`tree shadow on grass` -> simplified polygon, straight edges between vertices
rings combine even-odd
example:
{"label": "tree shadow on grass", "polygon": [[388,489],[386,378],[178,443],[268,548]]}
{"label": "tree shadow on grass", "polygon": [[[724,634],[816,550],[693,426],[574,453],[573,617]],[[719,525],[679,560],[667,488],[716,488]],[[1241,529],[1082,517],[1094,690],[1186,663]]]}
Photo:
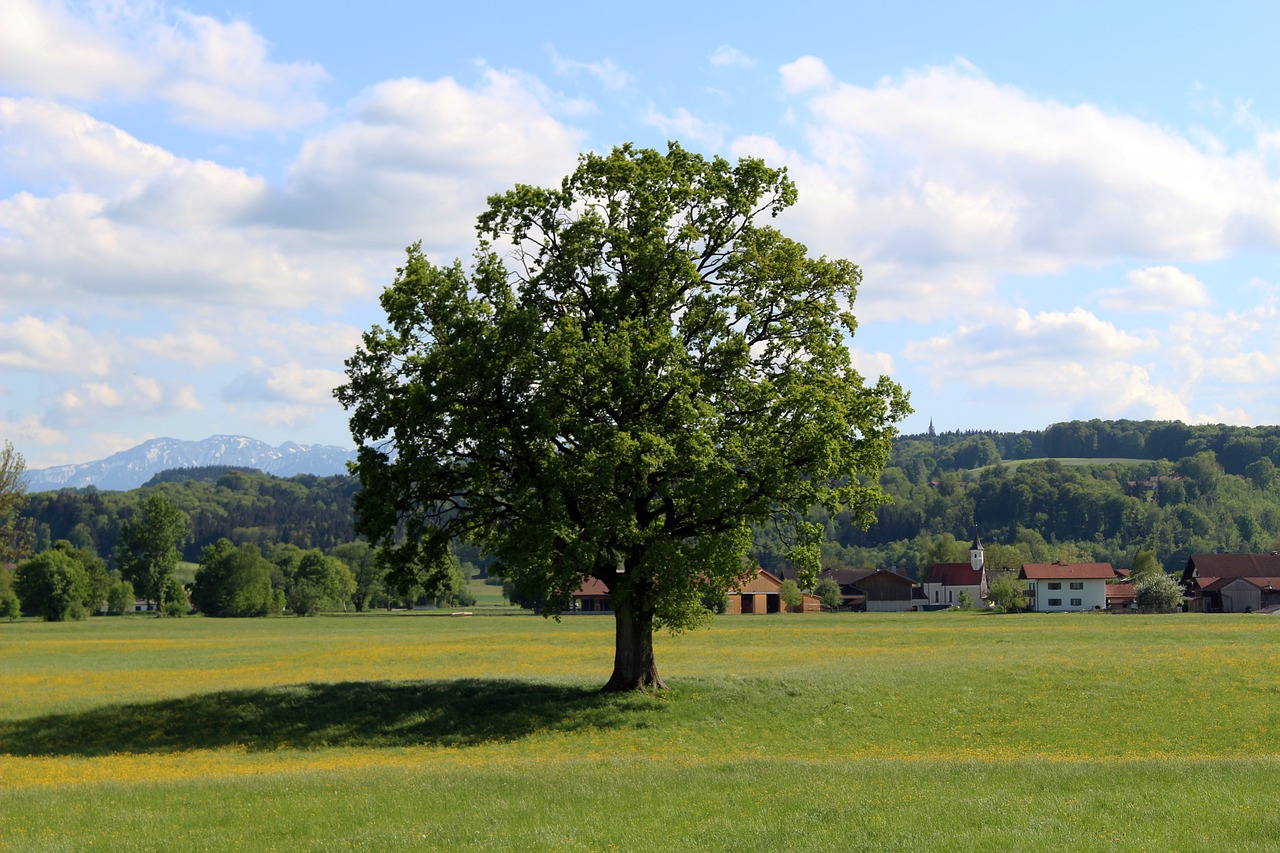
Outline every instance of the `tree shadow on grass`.
{"label": "tree shadow on grass", "polygon": [[197,749],[240,747],[251,751],[324,747],[468,746],[490,741],[513,741],[537,732],[606,729],[625,724],[636,701],[655,711],[657,706],[639,699],[622,699],[585,688],[501,680],[470,679],[445,681],[313,683],[195,695],[184,698],[104,707],[76,713],[51,715],[0,723],[0,753],[21,756],[95,756],[116,753],[166,753]]}

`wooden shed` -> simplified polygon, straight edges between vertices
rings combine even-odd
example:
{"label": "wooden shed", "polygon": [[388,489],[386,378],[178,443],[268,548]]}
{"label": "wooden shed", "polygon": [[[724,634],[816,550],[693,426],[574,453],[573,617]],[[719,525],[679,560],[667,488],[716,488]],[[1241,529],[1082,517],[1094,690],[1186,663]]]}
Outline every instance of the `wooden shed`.
{"label": "wooden shed", "polygon": [[738,590],[729,593],[726,610],[726,614],[761,614],[785,612],[821,612],[820,598],[808,593],[803,593],[803,602],[799,607],[791,608],[781,601],[779,591],[783,580],[763,569],[756,569],[746,577]]}

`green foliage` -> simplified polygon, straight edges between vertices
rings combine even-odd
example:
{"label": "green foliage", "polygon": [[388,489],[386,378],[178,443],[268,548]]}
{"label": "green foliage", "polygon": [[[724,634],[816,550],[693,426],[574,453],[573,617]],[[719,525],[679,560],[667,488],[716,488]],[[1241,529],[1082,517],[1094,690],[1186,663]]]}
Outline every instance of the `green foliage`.
{"label": "green foliage", "polygon": [[137,513],[123,523],[116,558],[121,573],[146,600],[164,604],[166,587],[180,558],[180,546],[188,538],[188,523],[186,515],[171,501],[159,493],[147,495]]}
{"label": "green foliage", "polygon": [[1159,574],[1164,574],[1164,570],[1156,560],[1154,551],[1147,549],[1139,549],[1135,555],[1131,569],[1130,577],[1133,582]]}
{"label": "green foliage", "polygon": [[1020,581],[1011,573],[1002,572],[991,580],[988,587],[988,600],[1005,612],[1016,612],[1026,608],[1027,602],[1024,583]]}
{"label": "green foliage", "polygon": [[14,570],[0,565],[0,619],[11,621],[16,620],[21,614],[21,603],[14,588]]}
{"label": "green foliage", "polygon": [[435,266],[415,244],[382,301],[388,324],[365,333],[361,349],[347,360],[348,383],[337,390],[359,447],[357,529],[378,547],[394,583],[417,582],[432,589],[446,581],[451,540],[480,542],[495,559],[494,572],[516,580],[522,594],[546,599],[557,614],[587,576],[611,588],[620,640],[611,690],[660,685],[652,660],[652,628],[686,629],[705,618],[704,598],[725,592],[740,577],[753,525],[780,518],[797,534],[788,551],[810,577],[820,566],[820,527],[806,520],[812,506],[848,512],[851,525],[865,526],[884,499],[874,479],[887,458],[895,422],[909,411],[903,391],[885,377],[869,388],[851,364],[848,343],[856,325],[849,309],[862,275],[849,261],[809,257],[806,248],[758,221],[795,203],[796,190],[784,173],[755,160],[707,160],[672,144],[666,154],[623,146],[606,156],[587,154],[557,190],[522,186],[493,198],[479,221],[481,240],[472,268]]}
{"label": "green foliage", "polygon": [[263,557],[257,546],[251,543],[243,543],[238,548],[225,538],[203,549],[192,592],[192,602],[197,609],[209,616],[243,617],[264,616],[272,613],[275,599],[271,579],[272,564]]}
{"label": "green foliage", "polygon": [[1135,605],[1142,610],[1173,610],[1181,607],[1183,603],[1183,592],[1177,581],[1172,576],[1160,571],[1145,576],[1135,582]]}
{"label": "green foliage", "polygon": [[89,575],[78,557],[78,552],[65,542],[60,542],[58,547],[32,557],[18,565],[14,582],[15,591],[24,611],[29,614],[42,616],[46,621],[62,621],[70,617],[74,605],[83,610],[85,601],[91,594]]}
{"label": "green foliage", "polygon": [[133,610],[135,599],[135,594],[131,583],[119,578],[113,578],[113,582],[108,589],[106,600],[107,611],[119,614],[124,614]]}
{"label": "green foliage", "polygon": [[315,549],[295,554],[288,550],[278,549],[275,556],[295,562],[289,562],[291,570],[286,568],[287,582],[285,593],[288,606],[295,614],[305,616],[314,615],[323,610],[345,610],[356,587],[354,578],[345,563],[335,557],[323,555],[320,551]]}
{"label": "green foliage", "polygon": [[843,603],[842,593],[839,585],[833,578],[820,578],[814,588],[814,593],[819,597],[822,607],[829,611],[837,610]]}
{"label": "green foliage", "polygon": [[384,568],[378,563],[376,551],[367,541],[357,540],[339,545],[333,551],[333,555],[344,562],[351,572],[354,583],[351,599],[357,612],[362,612],[371,598],[379,592],[385,592]]}
{"label": "green foliage", "polygon": [[22,514],[27,502],[25,473],[26,469],[24,457],[6,440],[0,450],[0,566],[15,564],[31,552],[31,520]]}
{"label": "green foliage", "polygon": [[975,602],[972,595],[966,590],[962,590],[957,599],[957,605],[960,610],[973,610]]}
{"label": "green foliage", "polygon": [[165,579],[159,611],[161,616],[177,618],[188,614],[190,609],[185,589],[180,581],[171,575]]}
{"label": "green foliage", "polygon": [[803,594],[795,580],[783,580],[779,588],[779,600],[789,608],[798,608],[803,604],[804,598]]}

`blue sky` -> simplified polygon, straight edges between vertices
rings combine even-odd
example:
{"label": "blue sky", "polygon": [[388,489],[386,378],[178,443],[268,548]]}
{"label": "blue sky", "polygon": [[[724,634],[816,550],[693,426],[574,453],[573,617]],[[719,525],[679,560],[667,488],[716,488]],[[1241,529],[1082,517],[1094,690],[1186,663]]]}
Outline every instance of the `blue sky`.
{"label": "blue sky", "polygon": [[801,198],[779,225],[817,253],[850,258],[864,268],[853,357],[866,375],[890,374],[910,391],[916,412],[902,428],[1029,430],[1070,418],[1149,418],[1253,424],[1280,422],[1277,303],[1280,288],[1280,109],[1273,60],[1280,8],[1271,3],[997,3],[585,4],[415,4],[106,2],[85,4],[0,0],[0,371],[0,437],[12,441],[33,468],[99,458],[156,436],[197,439],[218,433],[350,446],[344,414],[330,396],[360,332],[379,319],[376,298],[413,240],[441,261],[468,256],[484,198],[517,182],[551,184],[573,168],[577,153],[629,142],[661,149],[669,138],[709,155],[758,156],[789,169]]}

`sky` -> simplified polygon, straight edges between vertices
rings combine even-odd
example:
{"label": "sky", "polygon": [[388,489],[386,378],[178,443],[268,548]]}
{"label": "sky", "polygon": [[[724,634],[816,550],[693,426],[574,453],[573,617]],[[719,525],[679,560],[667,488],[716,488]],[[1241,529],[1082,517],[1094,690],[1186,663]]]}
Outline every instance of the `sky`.
{"label": "sky", "polygon": [[362,332],[381,320],[377,299],[413,241],[437,262],[470,258],[486,197],[517,184],[556,185],[584,151],[605,152],[624,142],[663,150],[670,139],[707,156],[756,157],[789,170],[800,200],[774,224],[818,254],[851,259],[863,269],[852,358],[864,376],[889,375],[909,390],[914,411],[901,430],[1035,429],[1073,418],[1177,419],[1192,423],[1277,424],[1280,412],[1280,90],[1273,61],[1280,3],[944,2],[740,3],[301,3],[0,0],[0,440],[10,440],[33,468],[95,460],[158,436],[195,440],[218,434],[351,447],[345,411],[331,398]]}

